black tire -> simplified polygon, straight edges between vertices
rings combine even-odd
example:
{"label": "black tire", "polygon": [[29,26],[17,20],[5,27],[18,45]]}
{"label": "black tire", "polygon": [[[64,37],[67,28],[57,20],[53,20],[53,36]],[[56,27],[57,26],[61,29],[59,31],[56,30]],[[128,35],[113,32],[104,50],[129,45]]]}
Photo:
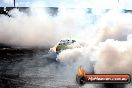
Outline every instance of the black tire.
{"label": "black tire", "polygon": [[80,85],[84,85],[86,82],[86,78],[83,76],[78,76],[77,74],[76,78],[76,82]]}

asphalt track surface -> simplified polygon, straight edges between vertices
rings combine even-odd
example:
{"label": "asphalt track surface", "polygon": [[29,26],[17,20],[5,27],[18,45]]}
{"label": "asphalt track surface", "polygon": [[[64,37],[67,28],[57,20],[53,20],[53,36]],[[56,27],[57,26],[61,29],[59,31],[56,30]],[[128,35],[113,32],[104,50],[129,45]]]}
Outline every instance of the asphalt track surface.
{"label": "asphalt track surface", "polygon": [[[67,69],[67,67],[65,65],[55,61],[56,60],[51,59],[47,56],[49,51],[45,50],[42,52],[43,51],[33,53],[33,52],[29,51],[23,51],[27,53],[19,52],[22,50],[17,50],[5,49],[7,50],[3,50],[0,52],[1,54],[0,59],[1,57],[0,66],[0,88],[77,88],[80,86],[76,84],[75,80],[73,80],[75,76],[71,75],[70,77],[70,70],[73,68]],[[66,71],[69,70],[69,72]],[[33,54],[31,54],[32,52]],[[2,53],[3,52],[5,53]],[[14,52],[16,53],[13,53]]]}
{"label": "asphalt track surface", "polygon": [[[0,88],[125,88],[125,85],[105,84],[107,85],[101,84],[87,84],[83,86],[81,86],[76,83],[75,76],[76,68],[74,68],[73,64],[69,64],[67,65],[63,63],[56,62],[55,60],[49,58],[48,55],[48,50],[38,51],[28,50],[24,50],[18,49],[20,50],[8,49],[4,49],[0,50]],[[127,88],[131,88],[131,85],[130,87]]]}

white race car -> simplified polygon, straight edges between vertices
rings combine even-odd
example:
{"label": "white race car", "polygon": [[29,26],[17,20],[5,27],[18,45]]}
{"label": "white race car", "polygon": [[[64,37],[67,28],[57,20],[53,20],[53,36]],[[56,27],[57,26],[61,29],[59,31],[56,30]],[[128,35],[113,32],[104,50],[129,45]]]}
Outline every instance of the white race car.
{"label": "white race car", "polygon": [[58,54],[64,50],[68,49],[79,48],[81,47],[79,43],[76,42],[76,40],[66,39],[64,40],[60,40],[60,42],[56,44],[53,48],[50,48],[49,52],[50,56],[56,60]]}

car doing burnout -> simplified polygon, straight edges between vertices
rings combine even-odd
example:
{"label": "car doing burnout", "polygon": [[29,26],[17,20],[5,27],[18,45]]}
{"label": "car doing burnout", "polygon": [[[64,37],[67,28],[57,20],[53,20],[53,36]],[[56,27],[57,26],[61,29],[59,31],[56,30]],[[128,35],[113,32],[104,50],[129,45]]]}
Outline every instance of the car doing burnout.
{"label": "car doing burnout", "polygon": [[76,42],[76,40],[66,39],[64,40],[60,40],[59,43],[58,43],[52,48],[50,48],[49,52],[52,56],[53,57],[56,59],[58,54],[62,52],[64,50],[69,49],[80,48],[81,47],[79,43]]}

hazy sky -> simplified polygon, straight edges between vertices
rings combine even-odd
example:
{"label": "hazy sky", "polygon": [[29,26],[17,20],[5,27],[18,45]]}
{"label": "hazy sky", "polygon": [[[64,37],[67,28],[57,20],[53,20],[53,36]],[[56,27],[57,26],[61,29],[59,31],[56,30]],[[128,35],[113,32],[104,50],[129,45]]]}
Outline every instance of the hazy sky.
{"label": "hazy sky", "polygon": [[[84,7],[91,8],[95,7],[99,8],[97,7],[106,8],[113,8],[118,6],[125,9],[132,9],[132,0],[119,0],[120,3],[118,5],[118,0],[16,0],[16,6],[29,6],[27,7],[31,6],[35,6],[46,7],[82,7],[86,8]],[[0,0],[0,6],[2,7],[6,7],[13,6],[13,1],[15,0]]]}

